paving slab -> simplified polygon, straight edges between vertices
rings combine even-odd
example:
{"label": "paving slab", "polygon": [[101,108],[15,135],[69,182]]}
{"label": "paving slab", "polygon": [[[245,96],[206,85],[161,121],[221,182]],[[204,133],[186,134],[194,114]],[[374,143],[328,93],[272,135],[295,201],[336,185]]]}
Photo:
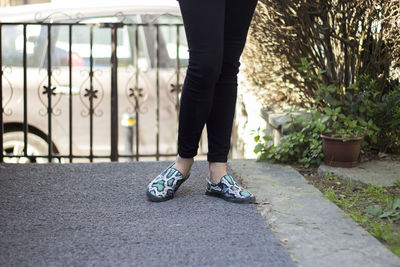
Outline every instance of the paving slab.
{"label": "paving slab", "polygon": [[228,163],[233,173],[249,191],[255,194],[258,202],[257,207],[275,234],[281,241],[293,259],[300,266],[330,266],[334,267],[357,266],[400,266],[400,259],[349,217],[339,208],[323,196],[321,192],[313,186],[298,172],[289,166],[269,163],[265,161],[258,162],[254,159],[229,159]]}
{"label": "paving slab", "polygon": [[388,186],[396,185],[396,181],[400,182],[400,161],[392,160],[372,160],[367,162],[359,163],[357,167],[349,168],[332,167],[324,164],[320,165],[318,172],[321,175],[331,174],[343,179],[350,180],[361,183],[366,184],[370,184]]}
{"label": "paving slab", "polygon": [[191,177],[178,190],[174,199],[160,203],[146,201],[145,188],[150,180],[168,166],[170,162],[155,162],[72,164],[32,164],[20,165],[4,164],[0,166],[0,266],[255,266],[296,266],[268,226],[254,204],[235,204],[204,194],[208,165],[206,161],[196,161],[192,168]]}

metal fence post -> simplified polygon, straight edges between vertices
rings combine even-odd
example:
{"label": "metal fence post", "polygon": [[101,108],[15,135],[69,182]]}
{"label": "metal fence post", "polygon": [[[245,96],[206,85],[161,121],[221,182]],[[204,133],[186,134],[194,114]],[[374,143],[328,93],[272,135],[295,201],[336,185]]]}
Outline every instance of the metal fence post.
{"label": "metal fence post", "polygon": [[117,31],[120,24],[112,24],[111,31],[111,161],[118,161],[118,88],[117,71],[118,67],[117,48]]}

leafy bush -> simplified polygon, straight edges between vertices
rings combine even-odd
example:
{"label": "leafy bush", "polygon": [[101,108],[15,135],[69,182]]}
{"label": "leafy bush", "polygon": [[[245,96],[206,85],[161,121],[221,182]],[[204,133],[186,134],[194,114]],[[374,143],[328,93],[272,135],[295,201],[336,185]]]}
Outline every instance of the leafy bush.
{"label": "leafy bush", "polygon": [[[306,58],[302,58],[300,69],[305,73],[304,79],[309,83],[314,83],[316,90],[316,107],[321,113],[327,117],[326,122],[326,133],[334,137],[349,138],[354,137],[365,136],[370,138],[376,142],[377,139],[375,133],[378,129],[373,120],[373,108],[370,103],[376,99],[371,99],[370,95],[377,93],[370,88],[375,88],[376,81],[369,80],[370,84],[367,90],[361,91],[357,83],[350,85],[347,89],[343,86],[327,85],[323,84],[322,76],[325,71],[320,69],[314,74],[312,65]],[[361,81],[366,81],[361,75]]]}
{"label": "leafy bush", "polygon": [[376,134],[376,138],[370,141],[371,148],[378,151],[394,153],[400,153],[400,82],[395,80],[391,81],[391,85],[384,91],[381,91],[376,88],[375,80],[371,79],[368,75],[362,75],[358,81],[358,97],[359,101],[363,102],[364,109],[362,111],[367,119],[372,120],[378,129]]}
{"label": "leafy bush", "polygon": [[356,82],[356,78],[362,74],[366,74],[376,81],[376,85],[379,90],[384,90],[391,75],[391,70],[400,66],[400,6],[398,0],[379,0],[375,1],[365,0],[351,1],[343,0],[310,1],[306,0],[260,0],[257,7],[249,33],[249,39],[243,56],[244,70],[251,84],[250,89],[263,103],[270,106],[274,104],[280,106],[293,105],[303,107],[311,107],[315,102],[316,88],[314,83],[310,83],[300,78],[305,74],[296,63],[306,56],[314,66],[312,71],[316,74],[318,69],[327,70],[322,76],[323,84],[333,84],[337,87],[348,87]]}
{"label": "leafy bush", "polygon": [[261,136],[259,127],[254,138],[257,143],[254,149],[258,160],[266,159],[275,162],[287,163],[292,162],[298,162],[308,167],[312,165],[318,165],[323,160],[321,133],[329,133],[333,136],[345,138],[366,136],[362,144],[364,148],[395,152],[400,146],[400,89],[399,82],[392,81],[393,86],[388,88],[387,92],[376,89],[376,81],[368,75],[360,75],[355,83],[346,90],[343,86],[325,85],[321,80],[322,70],[318,69],[317,75],[313,73],[311,64],[303,57],[301,67],[305,74],[303,78],[316,84],[317,91],[316,104],[311,108],[307,109],[308,115],[306,120],[302,115],[294,116],[290,115],[295,111],[299,111],[295,108],[286,109],[286,115],[293,119],[285,126],[301,125],[295,131],[281,138],[281,143],[276,146],[267,144],[273,138],[269,136]]}
{"label": "leafy bush", "polygon": [[[280,162],[284,163],[299,162],[308,167],[312,165],[318,165],[323,158],[322,145],[320,134],[326,130],[326,123],[327,117],[322,115],[318,110],[309,110],[310,119],[305,121],[303,115],[292,116],[292,122],[286,125],[288,128],[290,124],[301,125],[301,129],[291,133],[282,137],[279,146],[270,145],[269,147],[268,142],[272,140],[272,136],[261,136],[260,129],[259,127],[255,132],[254,140],[259,143],[257,143],[253,151],[257,154],[257,160],[268,160],[272,162]],[[289,109],[285,111],[288,115],[297,110],[293,109]]]}

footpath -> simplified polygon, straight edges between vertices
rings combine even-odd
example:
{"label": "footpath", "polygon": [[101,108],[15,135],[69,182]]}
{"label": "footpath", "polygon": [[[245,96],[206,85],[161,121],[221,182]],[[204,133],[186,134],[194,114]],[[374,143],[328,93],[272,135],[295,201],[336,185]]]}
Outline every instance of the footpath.
{"label": "footpath", "polygon": [[[349,217],[339,208],[323,196],[321,192],[313,186],[298,172],[289,166],[268,163],[264,161],[257,162],[253,159],[229,159],[228,164],[230,170],[257,198],[256,206],[276,236],[287,250],[294,261],[300,266],[400,266],[400,259]],[[348,169],[344,175],[341,168],[328,168],[323,165],[320,171],[324,173],[327,171],[343,177],[351,178],[359,172],[349,173]],[[393,176],[400,175],[392,166],[389,171],[386,166],[379,166],[383,171],[390,172]],[[359,170],[367,169],[367,172],[372,172],[366,167],[361,166]],[[379,170],[375,169],[375,176],[379,175]],[[363,182],[368,182],[371,177]]]}

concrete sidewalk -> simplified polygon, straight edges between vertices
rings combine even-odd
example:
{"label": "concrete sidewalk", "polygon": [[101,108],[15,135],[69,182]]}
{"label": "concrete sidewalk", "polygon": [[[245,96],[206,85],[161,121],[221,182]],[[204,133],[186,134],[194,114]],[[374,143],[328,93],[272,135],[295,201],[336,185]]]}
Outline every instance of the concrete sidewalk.
{"label": "concrete sidewalk", "polygon": [[258,202],[257,207],[275,234],[280,240],[291,256],[300,266],[330,266],[334,267],[341,266],[400,266],[400,259],[345,214],[341,209],[324,197],[320,191],[308,183],[302,175],[288,165],[270,164],[266,162],[257,162],[253,159],[244,160],[238,159],[231,159],[228,163],[232,172],[257,198]]}
{"label": "concrete sidewalk", "polygon": [[208,170],[207,161],[196,161],[192,168],[191,178],[181,186],[174,199],[160,203],[153,203],[146,200],[145,187],[150,180],[168,166],[169,162],[98,163],[92,164],[36,164],[16,165],[4,164],[0,166],[0,266],[155,266],[291,266],[295,265],[284,248],[276,238],[254,205],[236,204],[205,195],[205,179]]}
{"label": "concrete sidewalk", "polygon": [[400,161],[396,160],[371,160],[371,161],[360,163],[354,168],[345,168],[333,167],[323,164],[322,163],[318,169],[318,173],[322,176],[325,176],[327,173],[338,177],[347,180],[352,180],[352,181],[364,184],[371,184],[379,186],[392,186],[399,182],[400,182]]}

